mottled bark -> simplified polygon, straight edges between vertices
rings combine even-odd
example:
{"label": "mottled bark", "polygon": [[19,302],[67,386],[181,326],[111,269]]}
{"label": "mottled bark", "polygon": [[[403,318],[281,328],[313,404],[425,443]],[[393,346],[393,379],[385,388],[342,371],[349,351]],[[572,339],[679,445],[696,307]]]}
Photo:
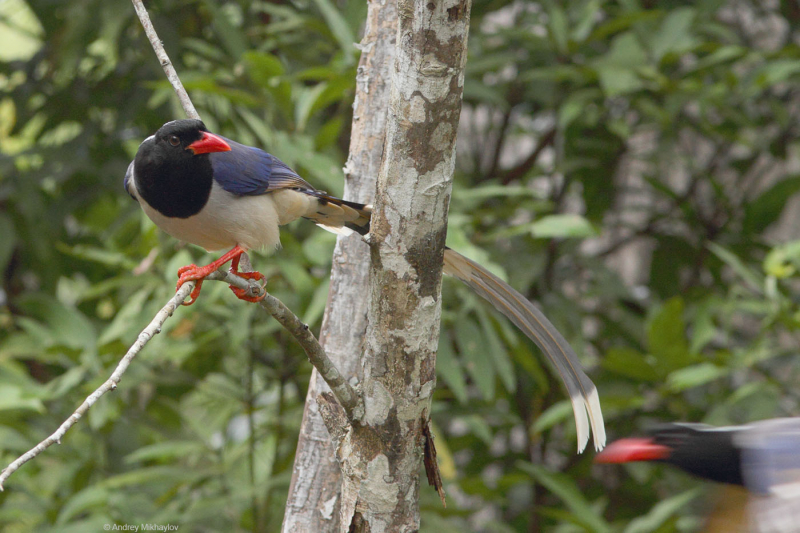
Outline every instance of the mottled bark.
{"label": "mottled bark", "polygon": [[[358,69],[350,152],[345,169],[346,178],[344,198],[364,203],[373,202],[376,181],[383,155],[390,86],[390,70],[394,61],[397,12],[393,1],[370,2],[364,38],[361,42],[362,53]],[[297,450],[293,475],[284,516],[283,531],[300,533],[339,531],[341,471],[334,455],[334,445],[320,415],[318,396],[329,389],[315,370],[310,382]],[[357,237],[338,239],[334,255],[328,304],[319,339],[328,354],[344,375],[360,379],[364,337],[366,329],[369,256],[367,245]]]}
{"label": "mottled bark", "polygon": [[[385,153],[379,178],[370,236],[370,299],[361,389],[367,410],[362,424],[332,433],[343,470],[340,531],[389,532],[416,531],[419,527],[419,482],[424,446],[423,426],[429,415],[431,398],[435,385],[435,360],[440,324],[440,291],[447,216],[455,158],[455,142],[462,98],[470,0],[399,0],[398,7],[397,57],[393,68]],[[341,414],[328,414],[330,428],[342,419]]]}

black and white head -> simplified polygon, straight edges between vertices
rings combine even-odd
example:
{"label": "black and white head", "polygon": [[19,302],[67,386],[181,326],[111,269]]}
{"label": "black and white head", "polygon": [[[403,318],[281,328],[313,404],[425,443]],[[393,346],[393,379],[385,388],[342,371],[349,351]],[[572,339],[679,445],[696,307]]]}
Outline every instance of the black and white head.
{"label": "black and white head", "polygon": [[166,217],[186,218],[199,212],[207,202],[211,191],[213,180],[213,171],[209,155],[216,152],[225,152],[231,149],[225,139],[209,132],[201,120],[177,120],[166,123],[153,135],[143,141],[126,176],[126,181],[132,181],[140,198]]}
{"label": "black and white head", "polygon": [[742,449],[737,445],[736,436],[742,428],[720,428],[699,424],[670,423],[657,426],[649,430],[647,437],[623,439],[614,442],[596,457],[596,462],[609,463],[622,463],[638,461],[651,461],[668,463],[696,476],[713,481],[738,485],[743,485],[742,466]]}

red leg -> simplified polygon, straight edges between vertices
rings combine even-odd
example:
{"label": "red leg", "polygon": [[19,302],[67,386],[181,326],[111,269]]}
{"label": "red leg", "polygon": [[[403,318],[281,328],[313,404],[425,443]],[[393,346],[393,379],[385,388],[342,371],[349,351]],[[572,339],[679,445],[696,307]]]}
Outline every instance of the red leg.
{"label": "red leg", "polygon": [[[177,290],[186,282],[192,280],[196,280],[196,285],[190,296],[190,300],[182,304],[187,306],[192,304],[197,300],[205,277],[215,271],[221,266],[229,261],[232,261],[231,272],[241,277],[258,280],[263,279],[263,275],[257,272],[252,272],[242,273],[238,272],[238,267],[241,255],[245,250],[238,245],[218,259],[203,267],[199,267],[194,264],[182,267],[178,271],[179,279],[177,285]],[[259,297],[255,297],[247,296],[245,290],[236,288],[232,286],[230,287],[239,298],[247,301],[256,302],[264,298],[266,293]]]}
{"label": "red leg", "polygon": [[[241,256],[240,254],[233,259],[229,272],[245,279],[251,279],[260,280],[265,278],[260,272],[239,272],[238,268]],[[259,296],[251,296],[247,295],[247,290],[229,285],[229,287],[232,291],[239,299],[251,302],[257,302],[263,300],[267,293],[265,292]]]}
{"label": "red leg", "polygon": [[238,245],[218,259],[207,265],[202,267],[193,264],[179,268],[178,273],[179,279],[177,283],[177,290],[186,282],[192,280],[197,280],[196,285],[190,296],[190,300],[181,304],[186,306],[193,304],[199,295],[204,278],[216,270],[222,265],[234,259],[238,266],[239,257],[246,251]]}

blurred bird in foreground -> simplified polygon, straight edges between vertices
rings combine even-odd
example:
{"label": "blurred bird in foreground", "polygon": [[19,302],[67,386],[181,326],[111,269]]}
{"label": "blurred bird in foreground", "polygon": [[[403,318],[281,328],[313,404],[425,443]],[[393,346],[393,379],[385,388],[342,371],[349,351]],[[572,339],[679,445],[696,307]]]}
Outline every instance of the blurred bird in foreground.
{"label": "blurred bird in foreground", "polygon": [[[734,491],[728,491],[720,501],[718,510],[709,521],[706,531],[800,532],[800,418],[781,418],[762,421],[742,426],[716,427],[699,424],[674,423],[658,426],[649,431],[647,437],[622,439],[614,442],[594,458],[597,463],[624,463],[636,461],[652,461],[670,464],[701,478],[744,488],[748,491],[746,509],[747,518],[743,517],[742,497]],[[741,515],[743,522],[732,524]]]}

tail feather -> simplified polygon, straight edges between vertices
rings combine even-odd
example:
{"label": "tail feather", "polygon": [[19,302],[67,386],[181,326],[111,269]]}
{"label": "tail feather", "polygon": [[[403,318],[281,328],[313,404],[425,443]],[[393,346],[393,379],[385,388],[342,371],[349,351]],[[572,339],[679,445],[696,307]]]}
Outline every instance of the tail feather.
{"label": "tail feather", "polygon": [[[444,255],[444,272],[461,280],[508,318],[542,350],[556,368],[566,386],[572,404],[577,427],[578,451],[582,452],[588,442],[591,427],[595,448],[600,451],[605,445],[606,439],[603,419],[596,387],[583,371],[576,355],[564,338],[540,311],[521,294],[478,264],[448,248]],[[304,191],[312,199],[304,217],[312,220],[322,228],[337,234],[344,235],[354,231],[365,236],[369,231],[372,206],[343,200],[328,195],[321,191]]]}
{"label": "tail feather", "polygon": [[603,419],[596,387],[584,372],[576,355],[564,338],[541,312],[520,293],[476,263],[448,248],[444,255],[444,272],[460,280],[466,284],[508,318],[540,348],[556,368],[566,386],[573,408],[577,429],[578,451],[582,453],[588,441],[590,424],[594,439],[595,448],[600,451],[605,445],[606,439]]}
{"label": "tail feather", "polygon": [[331,196],[321,191],[302,191],[307,195],[315,197],[317,201],[313,203],[312,207],[304,216],[313,221],[322,228],[337,234],[349,234],[348,229],[365,236],[369,231],[370,221],[372,210],[372,206],[344,200]]}

